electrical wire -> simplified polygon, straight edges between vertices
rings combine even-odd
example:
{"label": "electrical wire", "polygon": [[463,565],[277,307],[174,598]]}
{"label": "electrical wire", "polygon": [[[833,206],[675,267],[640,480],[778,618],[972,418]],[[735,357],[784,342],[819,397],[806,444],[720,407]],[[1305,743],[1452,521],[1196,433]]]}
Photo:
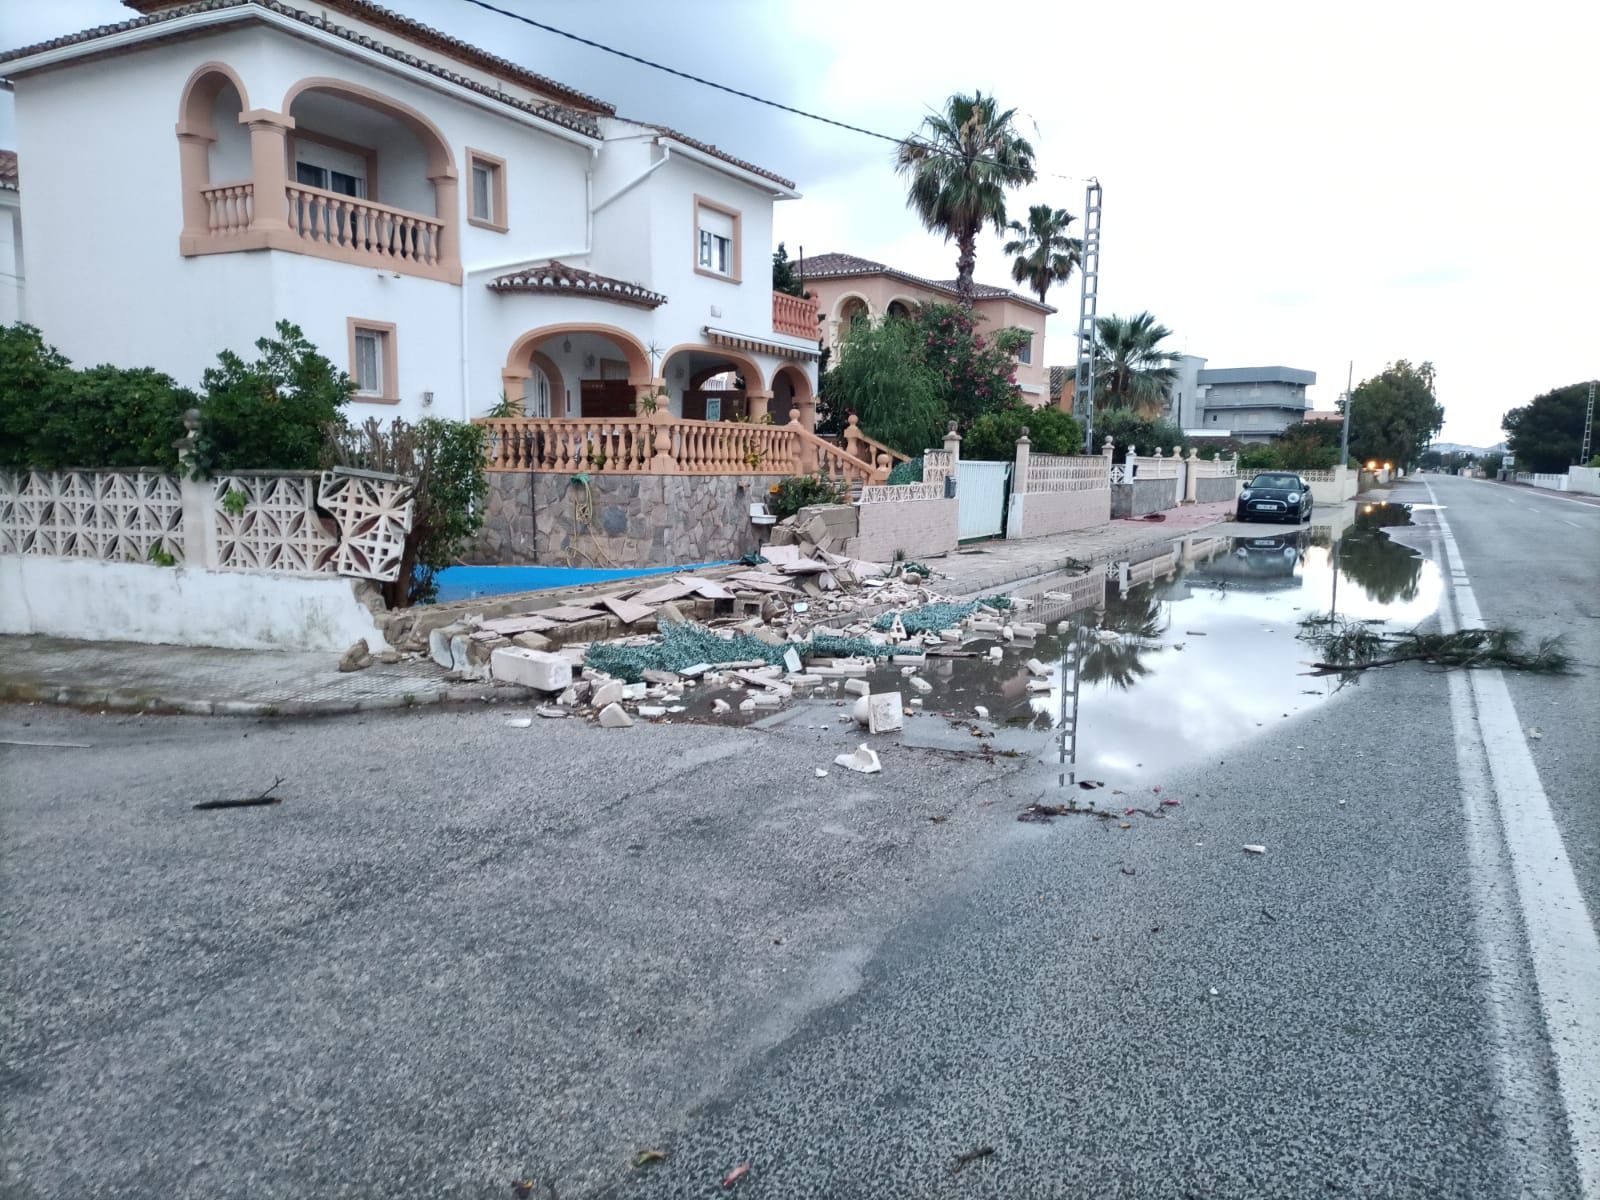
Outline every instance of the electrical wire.
{"label": "electrical wire", "polygon": [[[780,111],[902,147],[913,145],[926,152],[944,153],[919,140],[894,136],[807,110],[730,86],[579,35],[483,0],[464,0],[464,2],[552,34],[655,70]],[[1049,172],[1035,172],[1044,177],[1084,183],[1098,182],[1096,178]],[[990,158],[976,156],[975,161],[996,165],[1007,165]]]}

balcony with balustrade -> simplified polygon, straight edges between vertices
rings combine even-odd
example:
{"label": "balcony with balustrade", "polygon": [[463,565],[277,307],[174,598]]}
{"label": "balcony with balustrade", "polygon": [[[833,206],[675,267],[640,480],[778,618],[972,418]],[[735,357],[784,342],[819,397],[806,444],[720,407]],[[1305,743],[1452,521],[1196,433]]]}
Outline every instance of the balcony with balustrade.
{"label": "balcony with balustrade", "polygon": [[192,83],[179,131],[184,193],[183,254],[194,255],[276,249],[459,284],[458,179],[448,145],[426,118],[373,92],[333,80],[309,80],[289,93],[286,113],[243,109],[234,81],[221,74]]}

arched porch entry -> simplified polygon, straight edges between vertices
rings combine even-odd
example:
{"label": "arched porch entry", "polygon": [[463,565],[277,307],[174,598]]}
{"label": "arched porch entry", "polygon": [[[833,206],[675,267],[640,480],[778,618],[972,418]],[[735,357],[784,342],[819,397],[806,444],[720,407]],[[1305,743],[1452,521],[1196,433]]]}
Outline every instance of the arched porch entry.
{"label": "arched porch entry", "polygon": [[651,378],[649,354],[635,336],[616,327],[596,324],[562,324],[543,327],[526,333],[513,344],[502,372],[502,389],[505,397],[530,417],[633,417],[639,397],[651,392],[660,381]]}
{"label": "arched porch entry", "polygon": [[799,366],[791,363],[780,367],[774,375],[772,390],[773,395],[772,410],[774,423],[787,423],[792,412],[797,416],[803,428],[814,433],[816,420],[816,408],[814,392],[807,372]]}
{"label": "arched porch entry", "polygon": [[683,344],[672,349],[662,361],[662,372],[669,389],[678,403],[678,413],[685,419],[760,420],[768,414],[771,397],[759,365],[751,358],[739,352],[695,344]]}

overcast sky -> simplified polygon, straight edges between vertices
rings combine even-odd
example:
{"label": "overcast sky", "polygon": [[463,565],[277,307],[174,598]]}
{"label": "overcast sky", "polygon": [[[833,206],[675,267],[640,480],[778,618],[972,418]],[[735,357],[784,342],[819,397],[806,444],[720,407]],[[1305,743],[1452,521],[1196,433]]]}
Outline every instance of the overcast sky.
{"label": "overcast sky", "polygon": [[[1150,311],[1175,331],[1171,344],[1221,367],[1279,364],[1316,370],[1315,406],[1332,407],[1353,358],[1357,382],[1397,357],[1434,361],[1447,418],[1441,439],[1484,445],[1500,440],[1500,414],[1543,390],[1600,375],[1600,94],[1593,73],[1600,4],[1528,2],[1512,5],[1400,2],[1321,4],[1168,2],[1089,5],[1046,0],[975,6],[970,0],[862,0],[841,6],[757,0],[497,0],[499,6],[780,101],[901,136],[952,91],[983,88],[1017,109],[1037,151],[1041,179],[1010,202],[1015,217],[1038,201],[1082,212],[1083,176],[1096,175],[1105,187],[1100,312]],[[614,103],[621,115],[661,121],[797,180],[805,199],[779,204],[777,233],[793,252],[847,251],[941,279],[954,276],[954,248],[925,233],[906,208],[888,144],[763,108],[594,51],[457,0],[389,0],[389,6]],[[115,0],[0,0],[0,42],[16,46],[131,15]],[[1063,312],[1049,323],[1048,362],[1070,363],[1078,297],[1077,280],[1049,297]],[[998,238],[980,244],[978,279],[1010,285]],[[0,145],[13,145],[10,97],[0,97]]]}

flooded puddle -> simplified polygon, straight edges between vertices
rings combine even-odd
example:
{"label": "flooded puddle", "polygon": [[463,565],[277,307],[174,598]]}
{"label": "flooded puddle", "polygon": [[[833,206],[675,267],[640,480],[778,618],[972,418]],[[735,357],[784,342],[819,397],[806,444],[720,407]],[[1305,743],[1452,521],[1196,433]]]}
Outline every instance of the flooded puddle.
{"label": "flooded puddle", "polygon": [[[1185,537],[1145,557],[1087,573],[1034,580],[1011,593],[1030,604],[1016,619],[1046,625],[1048,634],[1005,641],[991,634],[974,634],[916,671],[933,689],[919,696],[899,666],[885,661],[866,674],[873,693],[900,691],[908,706],[902,744],[965,751],[983,749],[1028,757],[1043,787],[1094,780],[1113,788],[1154,785],[1172,767],[1215,756],[1282,721],[1326,702],[1340,688],[1338,679],[1307,676],[1315,648],[1298,639],[1301,619],[1325,612],[1407,630],[1435,611],[1443,586],[1436,566],[1383,531],[1411,521],[1406,505],[1359,505],[1351,523],[1239,537]],[[758,711],[737,722],[785,726],[848,749],[867,735],[846,717],[855,698],[844,693],[841,680],[828,680],[811,700],[797,699],[781,712]],[[690,705],[690,717],[708,715],[711,700],[739,700],[739,692],[704,690]]]}

